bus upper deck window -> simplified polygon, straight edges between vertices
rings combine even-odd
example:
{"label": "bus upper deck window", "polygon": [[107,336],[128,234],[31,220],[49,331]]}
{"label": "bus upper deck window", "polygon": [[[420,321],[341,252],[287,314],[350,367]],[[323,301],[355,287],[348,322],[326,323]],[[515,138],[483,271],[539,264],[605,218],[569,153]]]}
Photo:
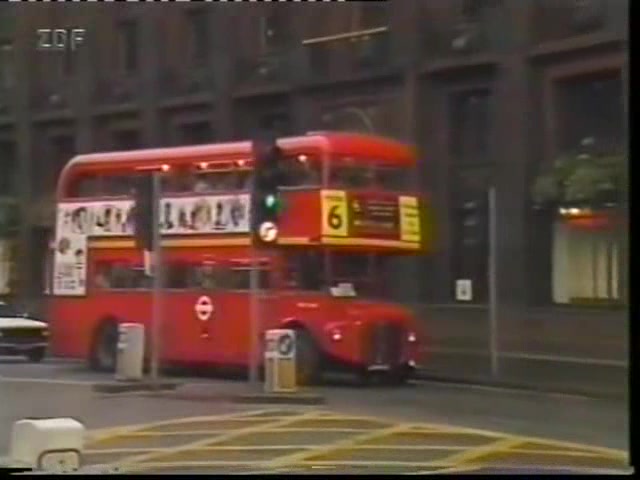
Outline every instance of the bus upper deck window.
{"label": "bus upper deck window", "polygon": [[70,194],[71,197],[80,198],[86,198],[100,196],[100,179],[96,176],[92,175],[90,176],[84,176],[77,179],[72,186]]}
{"label": "bus upper deck window", "polygon": [[304,155],[299,155],[299,156],[288,158],[286,163],[287,167],[286,182],[286,186],[292,187],[311,186],[319,186],[321,179],[321,169],[319,163],[311,159]]}
{"label": "bus upper deck window", "polygon": [[130,177],[121,175],[105,176],[103,182],[103,188],[102,195],[107,196],[125,196],[129,195],[132,185]]}
{"label": "bus upper deck window", "polygon": [[194,187],[194,191],[197,193],[220,192],[226,192],[236,190],[239,188],[239,180],[237,172],[230,171],[228,172],[209,172],[197,174]]}
{"label": "bus upper deck window", "polygon": [[374,177],[372,169],[368,167],[352,166],[337,166],[331,169],[331,184],[336,187],[353,188],[366,188],[374,185]]}
{"label": "bus upper deck window", "polygon": [[400,191],[408,189],[410,186],[410,171],[398,168],[381,167],[376,170],[376,184],[381,188],[387,190]]}

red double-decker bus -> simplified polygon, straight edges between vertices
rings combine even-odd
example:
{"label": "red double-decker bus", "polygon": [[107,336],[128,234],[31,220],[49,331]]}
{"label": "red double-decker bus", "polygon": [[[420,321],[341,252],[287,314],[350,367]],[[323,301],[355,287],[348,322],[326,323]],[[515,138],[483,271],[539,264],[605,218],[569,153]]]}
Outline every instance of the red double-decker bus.
{"label": "red double-decker bus", "polygon": [[375,371],[384,372],[391,379],[403,381],[410,377],[418,362],[424,337],[417,319],[408,310],[388,300],[389,266],[397,256],[423,254],[428,246],[422,214],[426,206],[411,187],[417,158],[411,148],[388,139],[358,134],[320,132],[277,140],[288,166],[286,183],[281,189],[284,202],[276,248],[253,250],[250,233],[250,179],[254,162],[252,141],[82,155],[71,159],[59,179],[55,242],[52,246],[51,350],[54,356],[86,358],[93,369],[113,370],[119,322],[139,322],[151,329],[151,278],[145,274],[143,252],[136,248],[132,234],[133,181],[142,168],[163,171],[160,213],[165,276],[160,356],[162,364],[192,364],[248,366],[250,351],[250,308],[249,275],[253,260],[259,269],[260,286],[258,298],[262,331],[273,328],[296,329],[299,383],[309,383],[335,367],[345,367],[366,377]]}

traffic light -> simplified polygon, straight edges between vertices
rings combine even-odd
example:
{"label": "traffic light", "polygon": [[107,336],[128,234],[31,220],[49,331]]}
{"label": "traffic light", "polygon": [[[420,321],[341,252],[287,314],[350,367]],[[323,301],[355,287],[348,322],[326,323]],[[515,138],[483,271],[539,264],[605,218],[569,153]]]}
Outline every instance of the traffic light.
{"label": "traffic light", "polygon": [[149,174],[139,176],[135,180],[135,199],[133,217],[134,234],[137,247],[148,251],[153,251],[154,215],[154,205],[153,176]]}
{"label": "traffic light", "polygon": [[251,220],[254,243],[261,244],[272,244],[277,240],[278,232],[278,219],[283,207],[283,202],[278,188],[282,183],[284,172],[282,164],[283,153],[274,140],[264,142],[254,142],[254,154],[255,160],[252,199],[252,207]]}

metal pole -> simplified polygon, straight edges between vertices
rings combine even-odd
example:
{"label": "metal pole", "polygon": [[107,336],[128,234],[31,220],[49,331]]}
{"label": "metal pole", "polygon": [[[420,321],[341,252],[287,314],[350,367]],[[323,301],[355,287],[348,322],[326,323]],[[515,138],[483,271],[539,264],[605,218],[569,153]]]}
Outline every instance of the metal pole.
{"label": "metal pole", "polygon": [[258,252],[253,245],[251,257],[250,284],[250,345],[249,382],[257,387],[259,382],[259,340],[261,329],[259,294],[259,261]]}
{"label": "metal pole", "polygon": [[489,337],[491,364],[491,371],[493,376],[497,378],[498,372],[498,346],[497,293],[497,260],[496,209],[496,191],[494,186],[489,189],[488,196],[489,230],[488,276],[489,298]]}
{"label": "metal pole", "polygon": [[161,343],[162,307],[161,303],[163,279],[162,256],[160,222],[161,176],[159,172],[154,172],[153,175],[153,274],[153,296],[152,329],[151,381],[155,383],[158,379],[159,375],[159,362]]}

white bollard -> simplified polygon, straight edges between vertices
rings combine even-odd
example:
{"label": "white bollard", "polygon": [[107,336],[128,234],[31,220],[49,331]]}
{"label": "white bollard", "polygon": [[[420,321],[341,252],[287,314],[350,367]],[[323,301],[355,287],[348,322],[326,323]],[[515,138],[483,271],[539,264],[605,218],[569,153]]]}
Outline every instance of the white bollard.
{"label": "white bollard", "polygon": [[83,424],[72,418],[50,418],[48,419],[26,419],[15,422],[12,431],[9,456],[11,462],[35,469],[61,473],[77,470],[81,465],[81,456],[84,444],[85,428]]}
{"label": "white bollard", "polygon": [[144,325],[132,323],[124,323],[119,325],[119,337],[117,346],[116,377],[117,380],[142,380],[143,376],[145,337]]}

